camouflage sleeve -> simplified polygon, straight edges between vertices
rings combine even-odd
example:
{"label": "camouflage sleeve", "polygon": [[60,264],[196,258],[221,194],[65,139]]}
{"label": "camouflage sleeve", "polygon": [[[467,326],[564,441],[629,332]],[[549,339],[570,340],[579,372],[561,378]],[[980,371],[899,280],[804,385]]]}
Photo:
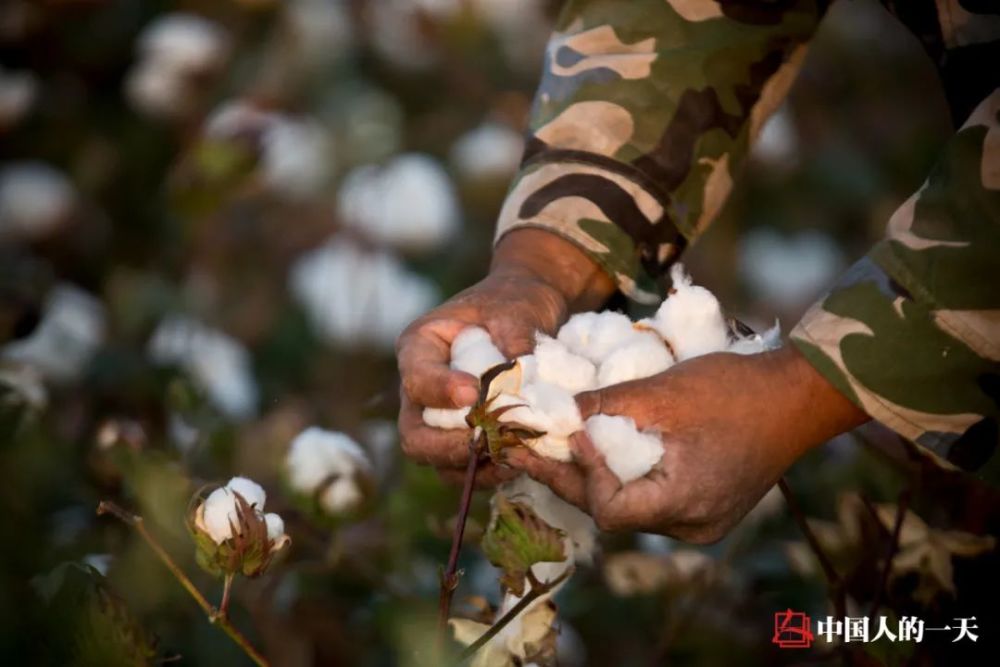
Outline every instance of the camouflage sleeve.
{"label": "camouflage sleeve", "polygon": [[822,301],[812,308],[791,334],[794,342],[818,370],[868,414],[942,459],[965,469],[978,470],[992,481],[1000,479],[1000,456],[983,469],[997,448],[1000,411],[1000,92],[998,88],[979,105],[960,131],[950,140],[924,185],[889,220],[886,238],[854,266]]}
{"label": "camouflage sleeve", "polygon": [[542,79],[530,117],[528,143],[520,172],[513,182],[499,217],[497,238],[518,226],[546,227],[579,245],[615,278],[621,290],[641,303],[659,300],[657,279],[686,245],[713,219],[730,192],[733,175],[745,156],[749,141],[787,93],[826,3],[815,0],[785,0],[777,3],[704,0],[569,0],[546,49]]}

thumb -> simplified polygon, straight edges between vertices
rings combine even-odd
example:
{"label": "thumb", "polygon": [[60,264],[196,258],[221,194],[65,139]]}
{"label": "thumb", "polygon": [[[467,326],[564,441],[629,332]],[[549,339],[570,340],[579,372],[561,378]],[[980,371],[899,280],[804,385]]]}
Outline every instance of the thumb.
{"label": "thumb", "polygon": [[602,406],[604,402],[604,389],[598,389],[596,390],[586,391],[575,395],[575,399],[582,419],[585,420],[591,416],[602,412]]}

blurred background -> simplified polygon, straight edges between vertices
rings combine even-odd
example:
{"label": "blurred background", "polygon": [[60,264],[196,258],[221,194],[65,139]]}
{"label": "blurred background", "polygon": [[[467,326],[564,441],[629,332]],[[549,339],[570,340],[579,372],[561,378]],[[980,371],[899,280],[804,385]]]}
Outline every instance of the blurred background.
{"label": "blurred background", "polygon": [[[269,509],[284,515],[293,546],[264,576],[237,582],[233,619],[277,665],[412,665],[434,623],[439,565],[445,558],[458,492],[397,455],[398,382],[391,344],[408,321],[485,275],[494,220],[522,150],[522,134],[550,26],[559,8],[556,0],[214,0],[183,2],[124,0],[5,0],[0,9],[0,656],[5,664],[242,664],[247,660],[202,614],[134,533],[93,510],[106,497],[137,511],[211,599],[221,584],[197,571],[183,519],[190,495],[201,485],[244,473],[266,485]],[[873,0],[835,3],[789,100],[768,124],[728,206],[686,259],[697,281],[714,290],[731,313],[760,328],[779,318],[787,331],[828,284],[879,236],[890,214],[920,184],[951,128],[932,67],[918,44]],[[604,557],[561,593],[560,665],[773,664],[787,658],[770,644],[774,610],[790,607],[828,614],[824,578],[780,496],[773,494],[722,544],[696,549],[656,536],[607,538]],[[873,427],[831,443],[795,467],[791,484],[842,571],[855,612],[879,595],[886,613],[970,614],[979,599],[960,584],[990,574],[996,558],[940,538],[937,529],[980,531],[998,524],[982,490],[951,478],[914,488],[915,471],[894,438]],[[373,461],[368,503],[358,511],[317,516],[294,505],[281,473],[290,440],[312,424],[350,434]],[[932,527],[907,523],[913,566],[892,576],[884,595],[878,592],[880,552],[901,490]],[[471,616],[499,598],[495,571],[469,548],[458,608]],[[901,645],[863,647],[876,659],[899,665],[935,649]],[[473,511],[472,540],[487,516],[484,496]]]}

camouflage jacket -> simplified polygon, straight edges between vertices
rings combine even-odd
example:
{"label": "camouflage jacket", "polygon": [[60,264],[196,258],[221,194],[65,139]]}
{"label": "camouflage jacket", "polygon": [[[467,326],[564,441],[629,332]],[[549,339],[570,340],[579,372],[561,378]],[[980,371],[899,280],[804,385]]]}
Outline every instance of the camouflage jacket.
{"label": "camouflage jacket", "polygon": [[[577,243],[616,280],[621,290],[636,301],[652,303],[659,299],[658,277],[715,217],[731,190],[732,178],[763,122],[785,97],[827,5],[821,0],[569,0],[546,49],[543,77],[531,112],[527,150],[499,217],[497,237],[520,226],[543,227]],[[997,447],[1000,399],[1000,14],[993,0],[909,0],[889,7],[917,35],[938,67],[955,120],[969,118],[949,142],[924,185],[889,219],[886,237],[816,304],[792,332],[792,341],[824,376],[874,418],[922,446],[939,460],[972,469],[983,467]],[[988,467],[1000,469],[1000,456]]]}

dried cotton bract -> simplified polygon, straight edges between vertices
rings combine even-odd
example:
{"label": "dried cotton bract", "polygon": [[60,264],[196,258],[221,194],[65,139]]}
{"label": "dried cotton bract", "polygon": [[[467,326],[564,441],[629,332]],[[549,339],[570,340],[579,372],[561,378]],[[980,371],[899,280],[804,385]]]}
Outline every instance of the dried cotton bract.
{"label": "dried cotton bract", "polygon": [[356,511],[362,504],[371,479],[372,467],[367,454],[356,441],[343,433],[311,427],[303,431],[292,441],[285,461],[287,480],[292,489],[303,498],[314,501],[323,512],[331,516],[338,516]]}

